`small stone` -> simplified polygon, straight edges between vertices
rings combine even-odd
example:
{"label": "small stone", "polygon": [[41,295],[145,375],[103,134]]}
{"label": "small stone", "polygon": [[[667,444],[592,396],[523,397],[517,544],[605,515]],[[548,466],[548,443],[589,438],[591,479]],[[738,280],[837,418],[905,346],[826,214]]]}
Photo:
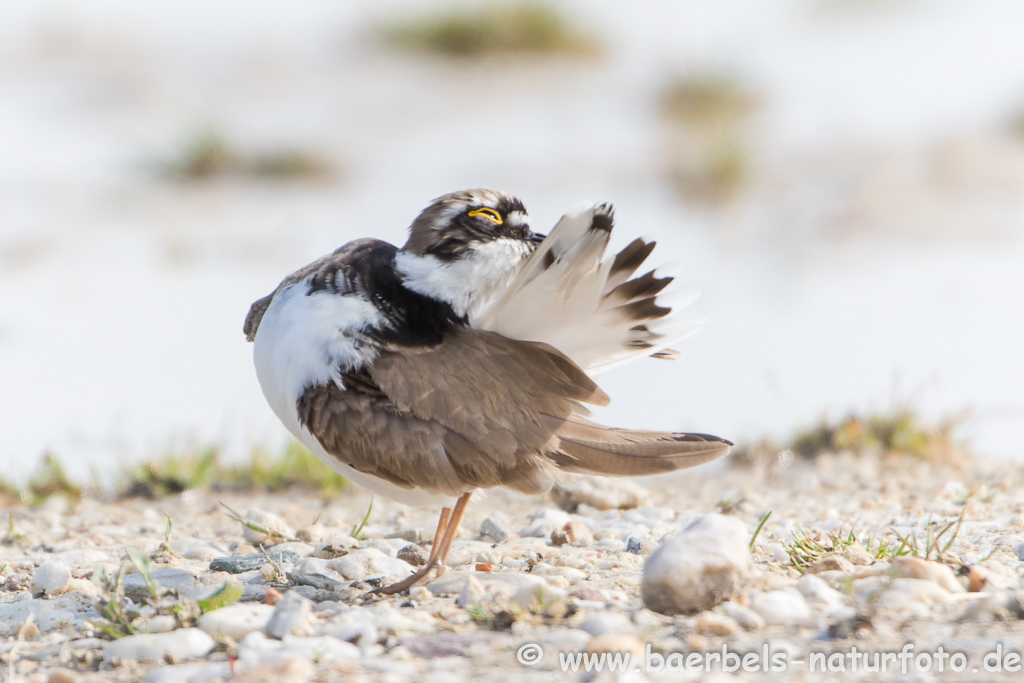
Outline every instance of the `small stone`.
{"label": "small stone", "polygon": [[772,554],[774,561],[783,565],[792,565],[792,558],[784,545],[777,542],[771,542],[765,545]]}
{"label": "small stone", "polygon": [[104,661],[108,662],[114,659],[146,660],[163,661],[167,658],[179,661],[205,656],[215,647],[215,640],[199,628],[186,628],[165,633],[132,635],[113,641],[107,645],[104,651]]}
{"label": "small stone", "polygon": [[39,566],[33,574],[31,582],[31,592],[35,597],[60,595],[68,590],[68,586],[71,579],[71,573],[69,567],[60,561],[50,561]]}
{"label": "small stone", "polygon": [[628,616],[620,612],[608,611],[601,611],[590,616],[578,627],[595,637],[600,635],[633,633],[636,629]]}
{"label": "small stone", "polygon": [[279,517],[272,513],[252,508],[243,516],[247,521],[255,523],[272,531],[277,532],[280,536],[273,536],[253,529],[242,523],[243,536],[248,543],[255,545],[274,543],[281,540],[281,536],[288,538],[292,537],[293,533],[289,526]]}
{"label": "small stone", "polygon": [[839,606],[844,604],[844,600],[842,594],[829,586],[825,581],[818,576],[811,574],[805,574],[797,583],[796,588],[807,601],[820,603],[832,606]]}
{"label": "small stone", "polygon": [[578,600],[592,602],[599,602],[603,603],[607,602],[606,596],[600,591],[594,588],[584,587],[574,591],[568,596]]}
{"label": "small stone", "polygon": [[211,681],[240,679],[236,676],[232,676],[232,668],[230,662],[224,661],[222,662],[208,662],[161,667],[153,670],[142,679],[142,683],[207,683]]}
{"label": "small stone", "polygon": [[17,637],[29,640],[36,640],[41,634],[38,624],[35,622],[26,620],[17,631]]}
{"label": "small stone", "polygon": [[350,551],[348,547],[340,544],[328,541],[319,544],[313,552],[313,557],[329,560],[347,555]]}
{"label": "small stone", "polygon": [[413,586],[409,591],[409,595],[410,599],[416,602],[423,602],[432,598],[433,596],[431,592],[424,586]]}
{"label": "small stone", "polygon": [[378,642],[379,636],[377,628],[372,624],[364,622],[342,622],[327,624],[319,629],[318,635],[329,635],[343,641],[363,646],[371,646]]}
{"label": "small stone", "polygon": [[251,555],[260,552],[257,548],[247,543],[242,543],[234,548],[234,555]]}
{"label": "small stone", "polygon": [[456,600],[456,605],[461,608],[466,609],[474,604],[482,601],[486,595],[485,591],[480,582],[471,575],[467,575],[465,583]]}
{"label": "small stone", "polygon": [[596,654],[606,653],[610,654],[621,653],[628,654],[631,662],[642,662],[645,653],[643,644],[633,635],[608,633],[593,637],[587,645],[587,653]]}
{"label": "small stone", "polygon": [[988,619],[997,618],[1002,619],[1011,618],[1020,619],[1024,618],[1024,591],[1007,592],[1003,591],[986,591],[980,599],[972,601],[963,614],[960,620],[976,620],[983,617]]}
{"label": "small stone", "polygon": [[387,539],[397,539],[416,544],[422,544],[424,540],[421,531],[418,529],[412,528],[414,529],[405,529],[387,534],[384,538]]}
{"label": "small stone", "polygon": [[74,672],[64,669],[57,669],[51,671],[47,680],[47,683],[75,683],[80,680],[80,677]]}
{"label": "small stone", "polygon": [[[510,647],[510,637],[506,634],[489,631],[480,631],[471,633],[439,633],[404,639],[402,645],[417,658],[428,659],[469,656],[474,652],[485,654],[502,651]],[[422,680],[421,676],[413,678],[417,680]]]}
{"label": "small stone", "polygon": [[8,577],[4,583],[5,590],[15,592],[27,590],[31,584],[32,578],[29,574],[22,572],[16,572]]}
{"label": "small stone", "polygon": [[1013,551],[1014,553],[1020,561],[1024,561],[1024,541],[1023,543],[1018,544],[1013,547]]}
{"label": "small stone", "polygon": [[408,544],[399,550],[396,557],[412,566],[417,567],[424,565],[427,561],[429,556],[426,550],[417,544]]}
{"label": "small stone", "polygon": [[669,615],[702,611],[713,607],[730,598],[738,589],[749,569],[749,532],[743,523],[734,518],[716,514],[706,514],[695,519],[679,535],[669,538],[648,557],[644,566],[641,590],[644,605],[654,611]]}
{"label": "small stone", "polygon": [[429,583],[426,587],[433,595],[460,595],[464,587],[467,576],[472,576],[482,585],[488,594],[501,593],[522,607],[532,607],[537,600],[555,601],[566,596],[564,592],[541,577],[529,574],[509,573],[458,572],[446,575]]}
{"label": "small stone", "polygon": [[[325,591],[334,591],[340,582],[337,578],[318,573],[289,573],[288,577],[291,582],[298,586],[306,586]],[[334,572],[330,572],[337,577],[338,575]]]}
{"label": "small stone", "polygon": [[[916,611],[916,606],[924,606],[946,602],[950,596],[950,592],[933,580],[910,578],[895,578],[890,581],[879,602],[892,609],[899,611],[911,610]],[[868,600],[872,599],[869,593]],[[961,586],[960,593],[964,590]]]}
{"label": "small stone", "polygon": [[266,553],[260,552],[247,555],[235,555],[216,558],[209,565],[210,571],[223,571],[233,574],[237,574],[260,569],[271,560],[279,566],[294,563],[302,559],[295,551],[270,549]]}
{"label": "small stone", "polygon": [[317,524],[312,525],[300,528],[295,532],[295,536],[298,540],[310,543],[318,543],[332,533],[330,528]]}
{"label": "small stone", "polygon": [[568,534],[562,529],[558,529],[551,532],[550,538],[553,545],[557,547],[565,545],[569,542]]}
{"label": "small stone", "polygon": [[368,548],[353,551],[342,557],[329,561],[327,566],[349,581],[364,580],[374,577],[394,578],[403,579],[414,571],[408,562],[389,557],[377,549]]}
{"label": "small stone", "polygon": [[863,546],[858,542],[845,547],[841,552],[842,557],[847,560],[852,564],[862,566],[869,565],[873,562],[875,558],[871,556]]}
{"label": "small stone", "polygon": [[491,563],[475,563],[475,570],[479,572],[492,572],[494,569],[494,565]]}
{"label": "small stone", "polygon": [[271,587],[266,590],[265,600],[265,604],[270,606],[274,606],[281,599],[282,595],[277,589]]}
{"label": "small stone", "polygon": [[743,628],[736,619],[726,615],[713,613],[715,612],[707,611],[702,613],[698,616],[696,624],[697,630],[703,634],[713,636],[728,636],[737,635],[743,632]]}
{"label": "small stone", "polygon": [[186,559],[205,561],[210,561],[221,555],[219,554],[223,551],[207,546],[198,545],[191,548],[182,555]]}
{"label": "small stone", "polygon": [[735,602],[730,601],[721,605],[722,612],[733,619],[741,626],[748,631],[759,630],[765,628],[766,624],[761,615],[747,607]]}
{"label": "small stone", "polygon": [[940,563],[916,557],[900,557],[892,560],[891,564],[892,572],[896,577],[928,580],[933,581],[950,592],[957,593],[965,592],[964,588],[957,579],[952,569]]}
{"label": "small stone", "polygon": [[481,523],[480,530],[480,536],[491,538],[495,543],[506,543],[509,539],[509,533],[503,525],[492,517],[488,517]]}
{"label": "small stone", "polygon": [[578,522],[569,522],[563,528],[569,543],[576,547],[585,547],[591,545],[594,540],[593,536],[589,529],[584,525]]}
{"label": "small stone", "polygon": [[790,590],[779,589],[763,593],[756,594],[751,601],[751,608],[761,616],[767,625],[808,625],[811,621],[811,613],[806,603],[800,593]]}
{"label": "small stone", "polygon": [[285,593],[275,606],[265,627],[266,633],[279,640],[287,635],[302,636],[311,635],[313,631],[312,618],[313,603],[294,589]]}
{"label": "small stone", "polygon": [[[267,638],[261,631],[254,631],[244,638],[238,645],[238,658],[247,667],[259,668],[259,676],[253,679],[259,681],[285,681],[304,682],[314,679],[313,662],[326,662],[338,660],[357,660],[361,655],[359,647],[331,636],[300,637],[287,635],[279,641]],[[264,665],[278,662],[289,665],[297,663],[303,666],[295,673],[286,673],[273,667],[266,669]]]}
{"label": "small stone", "polygon": [[969,580],[967,592],[980,592],[989,583],[990,579],[989,572],[982,568],[977,566],[971,566],[968,574]]}
{"label": "small stone", "polygon": [[[178,567],[169,567],[151,570],[150,577],[155,583],[162,587],[175,590],[192,598],[198,581],[196,575],[186,569]],[[124,577],[124,587],[125,595],[135,600],[141,601],[152,598],[149,589],[141,574],[134,573]]]}
{"label": "small stone", "polygon": [[264,629],[275,610],[269,604],[239,603],[204,613],[198,620],[198,627],[215,638],[229,637],[238,642],[251,632]]}
{"label": "small stone", "polygon": [[178,628],[178,621],[173,615],[158,615],[150,618],[146,621],[146,631],[149,633],[164,633],[172,631]]}
{"label": "small stone", "polygon": [[642,554],[642,539],[638,538],[634,536],[630,536],[626,542],[625,552],[640,555]]}
{"label": "small stone", "polygon": [[630,509],[646,504],[649,497],[648,491],[641,485],[628,479],[583,475],[566,475],[561,483],[552,488],[551,495],[558,506],[569,512],[574,512],[583,504],[599,510]]}
{"label": "small stone", "polygon": [[813,563],[807,568],[806,573],[811,574],[815,574],[827,571],[840,571],[844,573],[851,574],[855,572],[854,565],[848,560],[840,555],[830,554],[820,559]]}

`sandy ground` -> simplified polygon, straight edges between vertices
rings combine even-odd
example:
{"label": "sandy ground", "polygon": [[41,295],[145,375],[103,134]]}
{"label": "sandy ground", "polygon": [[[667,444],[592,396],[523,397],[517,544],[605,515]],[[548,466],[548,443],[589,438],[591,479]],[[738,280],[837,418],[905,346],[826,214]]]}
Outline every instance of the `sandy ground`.
{"label": "sandy ground", "polygon": [[[999,651],[1007,667],[1024,646],[1024,492],[1019,467],[975,461],[948,468],[907,458],[841,455],[783,464],[735,466],[644,481],[574,479],[555,500],[494,491],[469,507],[445,577],[394,598],[365,595],[374,585],[411,571],[409,545],[427,546],[435,515],[378,499],[361,543],[348,536],[367,508],[368,496],[354,490],[327,501],[300,491],[277,495],[239,495],[197,491],[161,500],[52,502],[36,510],[12,509],[14,536],[0,550],[6,587],[0,594],[0,628],[5,634],[3,675],[31,681],[96,680],[334,680],[341,672],[355,680],[707,680],[727,675],[749,680],[815,680],[857,677],[848,656],[841,672],[834,653],[899,651],[910,643],[913,653],[962,653],[968,666],[961,673],[913,668],[905,676],[892,661],[880,680],[964,680],[998,676],[985,668],[985,655]],[[196,633],[199,651],[156,649],[158,661],[137,661],[118,652],[91,623],[101,599],[91,580],[98,564],[115,571],[128,546],[151,556],[159,581],[199,600],[227,582],[244,588],[241,605],[258,606],[247,622],[225,606],[223,624],[201,616],[199,623],[213,638]],[[750,551],[692,542],[675,575],[687,575],[684,563],[732,554],[740,566],[733,587],[692,614],[664,615],[645,607],[643,576],[653,554],[702,515],[724,515],[737,523],[743,547],[766,512],[772,512]],[[210,571],[211,560],[255,552],[259,541],[227,516],[220,502],[305,541],[279,543],[270,551],[293,550],[280,563],[236,574]],[[785,655],[785,671],[689,672],[652,671],[662,655],[721,652],[724,645],[730,652]],[[823,557],[802,575],[785,550],[805,532],[828,544],[829,535],[853,531],[858,542]],[[563,672],[559,655],[620,650],[634,655],[627,673]],[[941,536],[929,560],[875,556],[881,542],[915,537],[922,557],[929,538],[962,516],[962,524]],[[33,599],[31,580],[46,562],[65,564],[73,578],[50,595]],[[169,618],[168,606],[143,608],[135,626],[161,630],[193,626],[195,613]],[[546,655],[528,667],[516,658],[522,647],[536,644]],[[139,578],[127,577],[127,595],[152,607]],[[162,548],[166,511],[174,521],[169,551]],[[268,588],[293,596],[268,608]],[[821,656],[831,671],[808,670],[812,656]]]}

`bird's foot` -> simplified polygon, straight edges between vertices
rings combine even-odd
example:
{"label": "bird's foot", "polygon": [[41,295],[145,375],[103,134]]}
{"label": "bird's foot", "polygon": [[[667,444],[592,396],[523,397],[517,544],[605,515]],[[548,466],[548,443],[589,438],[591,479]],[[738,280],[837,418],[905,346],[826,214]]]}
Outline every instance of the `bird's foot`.
{"label": "bird's foot", "polygon": [[432,570],[436,570],[435,578],[441,577],[447,570],[446,564],[439,562],[436,558],[429,561],[417,571],[401,581],[369,591],[366,595],[395,595],[403,592],[425,579]]}

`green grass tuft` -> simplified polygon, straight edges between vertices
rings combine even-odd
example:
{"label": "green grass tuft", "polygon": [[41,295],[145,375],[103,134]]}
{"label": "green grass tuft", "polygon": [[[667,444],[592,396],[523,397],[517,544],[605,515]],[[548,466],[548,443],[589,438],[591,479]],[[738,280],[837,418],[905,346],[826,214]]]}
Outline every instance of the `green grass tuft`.
{"label": "green grass tuft", "polygon": [[312,180],[326,178],[332,174],[331,165],[324,160],[306,151],[287,148],[274,149],[251,153],[245,153],[233,148],[218,132],[206,130],[196,134],[186,142],[180,155],[158,165],[163,177],[183,181],[201,181],[224,176],[231,176],[270,180]]}
{"label": "green grass tuft", "polygon": [[850,451],[859,453],[873,451],[888,454],[904,454],[932,461],[952,462],[963,450],[953,439],[953,433],[961,421],[960,417],[947,419],[936,425],[928,425],[911,409],[904,407],[888,414],[876,414],[863,417],[852,413],[837,423],[824,420],[815,427],[797,434],[789,447],[796,453],[807,458],[816,457],[819,453]]}
{"label": "green grass tuft", "polygon": [[73,501],[81,500],[82,492],[81,487],[70,480],[65,472],[62,464],[59,459],[51,454],[46,454],[39,466],[31,476],[27,487],[20,491],[20,499],[27,505],[36,505],[41,503],[52,496],[58,495]]}
{"label": "green grass tuft", "polygon": [[750,164],[745,127],[747,120],[757,107],[756,98],[738,79],[723,72],[695,72],[672,77],[663,88],[659,102],[662,115],[668,126],[665,148],[669,156],[669,175],[678,190],[690,200],[721,203],[735,196],[750,174]]}
{"label": "green grass tuft", "polygon": [[138,466],[128,473],[126,482],[122,487],[123,495],[156,498],[181,492],[190,489],[210,487],[221,491],[259,491],[276,492],[294,487],[313,490],[323,495],[335,494],[347,488],[348,481],[330,469],[300,444],[292,442],[280,457],[272,458],[266,451],[254,451],[247,462],[236,464],[221,464],[217,449],[208,449],[197,455],[173,456]]}
{"label": "green grass tuft", "polygon": [[539,3],[496,3],[474,8],[453,8],[431,16],[425,16],[383,29],[383,36],[395,45],[458,58],[465,58],[504,53],[539,54],[567,54],[581,56],[594,56],[600,52],[597,41],[575,30],[561,14],[547,4]]}
{"label": "green grass tuft", "polygon": [[757,104],[756,99],[751,93],[736,77],[724,72],[705,72],[673,77],[665,84],[661,97],[661,109],[663,114],[671,119],[689,124],[705,126],[718,125],[725,121],[741,119],[754,111]]}

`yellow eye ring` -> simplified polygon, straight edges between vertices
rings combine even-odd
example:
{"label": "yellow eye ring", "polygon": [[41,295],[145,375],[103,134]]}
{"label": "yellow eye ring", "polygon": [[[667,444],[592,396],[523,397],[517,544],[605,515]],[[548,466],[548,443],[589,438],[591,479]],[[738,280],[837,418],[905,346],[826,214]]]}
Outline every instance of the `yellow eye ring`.
{"label": "yellow eye ring", "polygon": [[503,220],[501,216],[495,209],[484,207],[469,212],[467,215],[471,217],[482,216],[486,218],[496,225],[503,225]]}

